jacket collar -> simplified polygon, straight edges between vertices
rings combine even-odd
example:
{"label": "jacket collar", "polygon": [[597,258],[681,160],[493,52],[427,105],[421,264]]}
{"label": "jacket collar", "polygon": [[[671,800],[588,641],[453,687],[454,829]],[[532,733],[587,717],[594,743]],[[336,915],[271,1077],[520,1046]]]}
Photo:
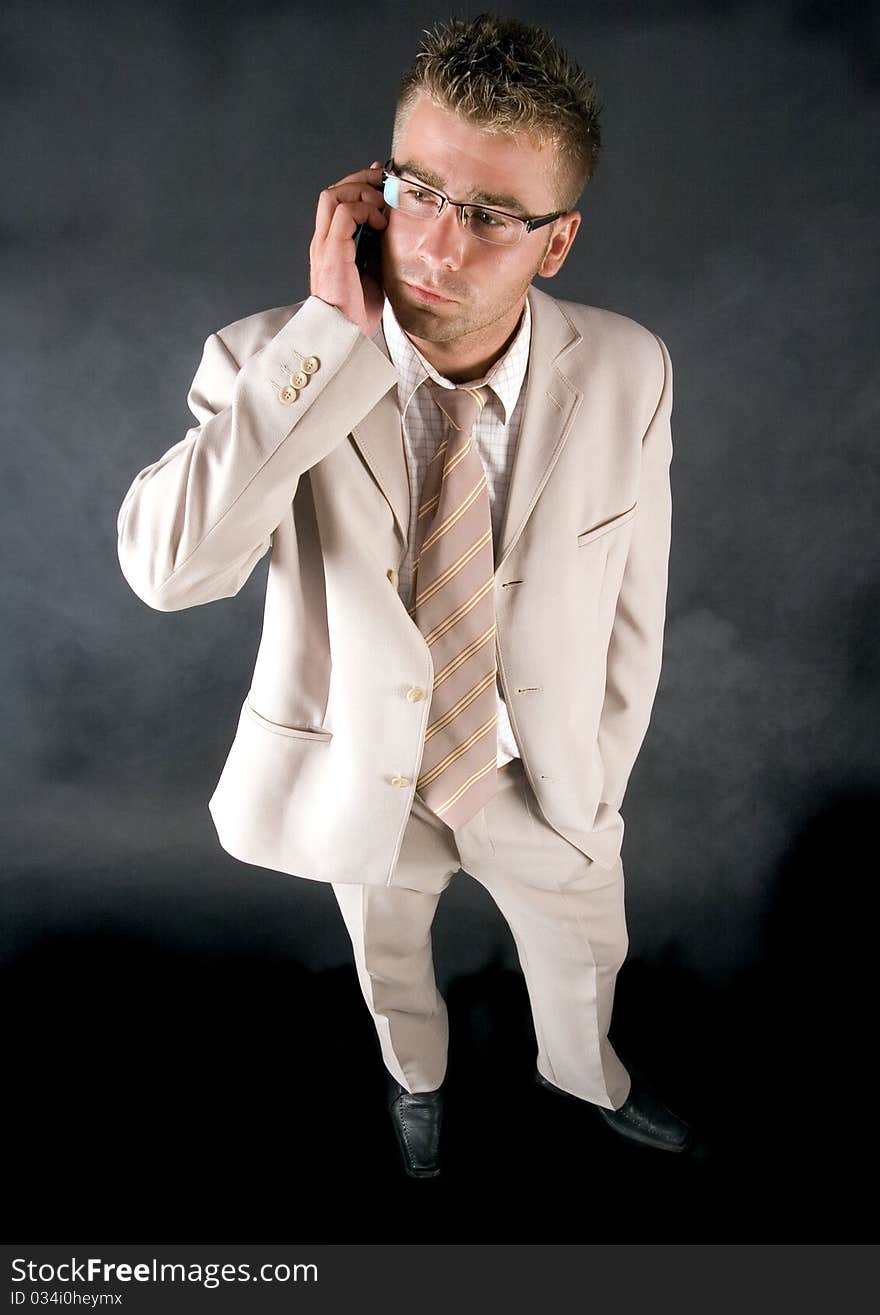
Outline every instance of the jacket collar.
{"label": "jacket collar", "polygon": [[[531,339],[523,414],[499,542],[496,546],[496,570],[500,568],[518,540],[532,510],[559,457],[582,399],[582,392],[565,373],[563,356],[582,341],[582,335],[554,298],[531,286],[528,293],[531,313]],[[407,543],[409,520],[409,492],[402,426],[396,391],[391,389],[351,432],[356,444],[392,510],[402,543]],[[372,341],[391,360],[381,323]]]}
{"label": "jacket collar", "polygon": [[[398,323],[390,302],[386,300],[381,322],[386,347],[399,376],[398,399],[401,413],[404,417],[414,395],[425,379],[430,378],[442,386],[450,388],[456,386],[439,374],[417,349]],[[526,372],[531,333],[531,311],[527,301],[523,317],[512,342],[504,356],[494,363],[486,376],[468,381],[472,387],[488,386],[492,390],[501,406],[504,422],[508,424],[517,404]]]}

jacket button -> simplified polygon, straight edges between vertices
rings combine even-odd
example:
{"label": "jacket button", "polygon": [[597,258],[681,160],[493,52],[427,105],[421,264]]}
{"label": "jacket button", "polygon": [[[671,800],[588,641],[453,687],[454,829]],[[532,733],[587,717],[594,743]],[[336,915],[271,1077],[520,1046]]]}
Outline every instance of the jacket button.
{"label": "jacket button", "polygon": [[425,692],[421,687],[412,687],[407,690],[406,697],[409,702],[414,703],[421,701],[424,698]]}
{"label": "jacket button", "polygon": [[289,385],[286,385],[278,390],[278,397],[281,402],[286,405],[295,402],[298,396],[298,390]]}
{"label": "jacket button", "polygon": [[320,363],[318,358],[314,356],[308,356],[302,360],[301,367],[302,371],[307,375],[311,375],[317,372],[320,367]]}
{"label": "jacket button", "polygon": [[407,786],[411,783],[410,778],[399,776],[394,776],[391,781],[392,785],[398,788],[402,788]]}
{"label": "jacket button", "polygon": [[309,376],[303,370],[290,373],[289,380],[290,385],[297,389],[302,389],[309,383]]}

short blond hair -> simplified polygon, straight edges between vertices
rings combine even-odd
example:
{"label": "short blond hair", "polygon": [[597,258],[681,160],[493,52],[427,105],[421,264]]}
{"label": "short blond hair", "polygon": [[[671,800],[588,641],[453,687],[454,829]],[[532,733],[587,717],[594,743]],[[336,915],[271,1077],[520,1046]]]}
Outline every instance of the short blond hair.
{"label": "short blond hair", "polygon": [[485,12],[472,19],[452,19],[424,32],[421,47],[401,83],[395,115],[392,153],[396,148],[416,99],[422,95],[493,134],[529,133],[541,144],[552,144],[559,153],[559,206],[566,211],[573,209],[597,165],[601,142],[599,119],[601,108],[594,84],[549,34],[539,27]]}

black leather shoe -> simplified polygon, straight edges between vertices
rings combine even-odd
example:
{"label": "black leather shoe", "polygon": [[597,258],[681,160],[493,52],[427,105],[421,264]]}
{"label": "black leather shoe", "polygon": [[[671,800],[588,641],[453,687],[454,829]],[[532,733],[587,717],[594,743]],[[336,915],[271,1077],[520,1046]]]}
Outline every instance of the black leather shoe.
{"label": "black leather shoe", "polygon": [[440,1174],[439,1149],[443,1102],[442,1089],[423,1093],[409,1093],[393,1079],[389,1078],[390,1114],[402,1157],[403,1167],[409,1176],[415,1178],[434,1178]]}
{"label": "black leather shoe", "polygon": [[[615,1110],[593,1105],[606,1124],[620,1135],[631,1141],[657,1149],[678,1153],[691,1149],[694,1139],[693,1131],[689,1125],[664,1106],[653,1094],[642,1080],[633,1079],[629,1095],[623,1106]],[[568,1095],[544,1079],[536,1070],[536,1078],[540,1085],[559,1094]]]}

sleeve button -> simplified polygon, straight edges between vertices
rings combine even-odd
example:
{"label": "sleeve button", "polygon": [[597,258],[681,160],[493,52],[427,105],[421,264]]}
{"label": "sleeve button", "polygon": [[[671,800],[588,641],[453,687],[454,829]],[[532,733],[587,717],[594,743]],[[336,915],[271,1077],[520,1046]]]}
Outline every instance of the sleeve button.
{"label": "sleeve button", "polygon": [[314,356],[309,356],[303,359],[301,367],[302,371],[307,375],[311,375],[317,372],[320,367],[320,362],[318,358]]}

